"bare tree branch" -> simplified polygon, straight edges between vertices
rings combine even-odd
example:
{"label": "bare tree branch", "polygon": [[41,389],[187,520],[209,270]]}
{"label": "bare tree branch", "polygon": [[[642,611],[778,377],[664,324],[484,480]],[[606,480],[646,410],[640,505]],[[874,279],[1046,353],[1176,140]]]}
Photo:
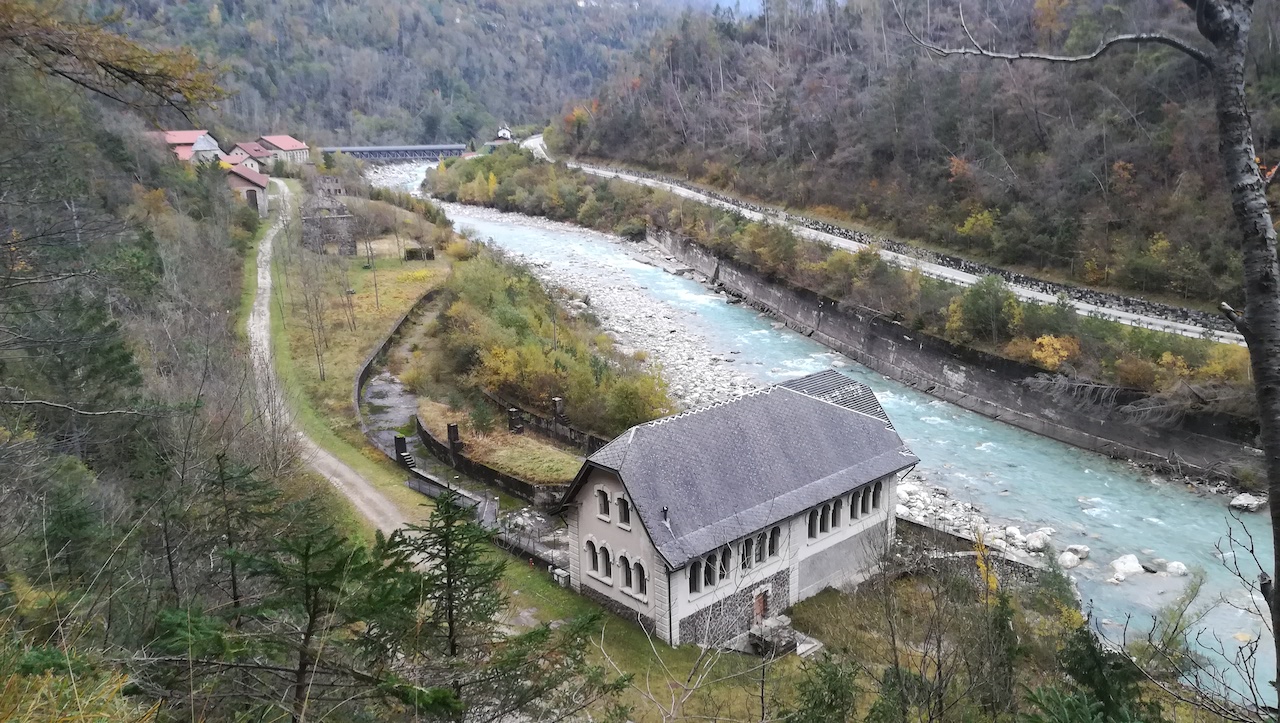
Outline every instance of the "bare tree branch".
{"label": "bare tree branch", "polygon": [[984,48],[972,35],[964,19],[962,9],[960,16],[961,25],[972,46],[971,48],[945,48],[926,41],[917,34],[907,22],[900,6],[895,0],[894,8],[903,26],[916,44],[939,55],[971,55],[1011,61],[1028,60],[1055,63],[1077,63],[1095,60],[1117,46],[1124,44],[1156,44],[1174,48],[1194,59],[1206,68],[1212,68],[1213,62],[1208,54],[1187,42],[1174,37],[1157,33],[1134,33],[1117,35],[1105,40],[1091,53],[1083,55],[1061,55],[1031,52],[1004,53]]}

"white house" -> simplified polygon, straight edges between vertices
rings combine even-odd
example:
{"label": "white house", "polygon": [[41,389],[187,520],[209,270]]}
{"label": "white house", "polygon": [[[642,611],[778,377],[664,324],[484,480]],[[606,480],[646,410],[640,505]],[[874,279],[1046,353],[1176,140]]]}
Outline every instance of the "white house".
{"label": "white house", "polygon": [[306,163],[309,157],[309,147],[304,143],[288,135],[268,135],[259,137],[257,143],[271,153],[272,160],[280,160],[288,164],[300,165]]}
{"label": "white house", "polygon": [[572,588],[642,625],[672,645],[691,643],[743,647],[783,610],[829,587],[856,584],[872,574],[893,531],[896,484],[918,461],[896,432],[870,389],[835,371],[825,371],[724,402],[633,427],[586,459],[561,505],[567,520]]}

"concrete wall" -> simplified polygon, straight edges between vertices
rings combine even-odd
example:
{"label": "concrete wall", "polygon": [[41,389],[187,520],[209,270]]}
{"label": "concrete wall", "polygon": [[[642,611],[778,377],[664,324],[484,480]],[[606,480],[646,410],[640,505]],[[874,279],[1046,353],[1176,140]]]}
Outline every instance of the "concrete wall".
{"label": "concrete wall", "polygon": [[[1023,383],[1042,369],[959,346],[856,309],[842,308],[833,300],[768,279],[732,260],[721,259],[692,241],[663,232],[651,233],[649,241],[667,254],[783,321],[790,327],[884,375],[981,414],[1066,443],[1117,458],[1134,460],[1170,472],[1230,478],[1236,468],[1257,465],[1261,458],[1253,446],[1257,428],[1251,421],[1211,414],[1189,415],[1172,428],[1139,425],[1118,412],[1093,408],[1075,409],[1050,395],[1030,389]],[[1121,390],[1120,403],[1135,399],[1131,391]]]}

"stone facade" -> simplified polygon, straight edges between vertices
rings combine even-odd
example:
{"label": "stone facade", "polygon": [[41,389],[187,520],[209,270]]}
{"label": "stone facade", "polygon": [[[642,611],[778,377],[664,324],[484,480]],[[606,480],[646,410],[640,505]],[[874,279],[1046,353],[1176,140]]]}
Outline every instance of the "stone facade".
{"label": "stone facade", "polygon": [[589,586],[583,585],[579,590],[585,597],[599,604],[611,613],[630,621],[638,623],[644,630],[661,637],[653,619],[640,613],[631,607]]}
{"label": "stone facade", "polygon": [[302,206],[302,243],[304,247],[316,253],[325,253],[328,245],[335,245],[340,255],[356,255],[357,247],[354,232],[354,217],[350,215],[344,202],[337,196],[325,194],[312,196]]}
{"label": "stone facade", "polygon": [[680,644],[694,643],[730,647],[748,633],[756,620],[754,605],[756,597],[762,591],[767,592],[766,607],[763,617],[768,618],[779,614],[792,604],[790,591],[793,568],[787,568],[735,592],[728,596],[681,619],[678,624]]}

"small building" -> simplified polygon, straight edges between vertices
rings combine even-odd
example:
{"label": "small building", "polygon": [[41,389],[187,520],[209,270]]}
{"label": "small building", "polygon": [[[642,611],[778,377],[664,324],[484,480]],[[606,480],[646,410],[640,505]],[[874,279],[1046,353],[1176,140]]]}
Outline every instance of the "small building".
{"label": "small building", "polygon": [[692,643],[745,649],[776,631],[781,611],[825,589],[860,583],[874,572],[894,532],[896,484],[919,461],[898,435],[872,391],[866,386],[830,370],[632,428],[587,458],[561,503],[568,529],[570,586],[640,625],[671,645]]}
{"label": "small building", "polygon": [[261,165],[253,158],[243,156],[237,157],[230,154],[225,154],[221,160],[224,167],[228,169],[235,166],[241,166],[260,173],[262,172]]}
{"label": "small building", "polygon": [[266,166],[272,162],[273,158],[272,152],[265,148],[257,142],[238,142],[227,156],[231,162],[236,163],[244,159],[252,159],[257,164],[259,168]]}
{"label": "small building", "polygon": [[333,245],[339,255],[349,256],[357,254],[357,246],[354,233],[354,220],[341,196],[317,193],[308,197],[301,207],[302,235],[301,240],[303,247],[315,253],[327,253],[329,246]]}
{"label": "small building", "polygon": [[163,131],[152,134],[169,147],[179,160],[186,162],[201,163],[220,160],[223,155],[216,139],[206,130],[181,130],[179,131]]}
{"label": "small building", "polygon": [[327,175],[318,175],[315,179],[315,187],[318,194],[334,196],[340,196],[345,195],[345,189],[341,178],[337,176]]}
{"label": "small building", "polygon": [[513,143],[512,133],[508,127],[501,127],[497,132],[495,138],[485,143],[483,147],[484,153],[491,154],[499,147]]}
{"label": "small building", "polygon": [[280,160],[286,163],[297,165],[305,164],[309,158],[309,147],[304,143],[288,135],[268,135],[259,137],[258,143],[272,154],[272,160]]}
{"label": "small building", "polygon": [[269,212],[268,187],[270,182],[268,177],[242,164],[231,166],[227,171],[226,175],[228,187],[250,205],[256,208],[260,217],[266,217]]}

